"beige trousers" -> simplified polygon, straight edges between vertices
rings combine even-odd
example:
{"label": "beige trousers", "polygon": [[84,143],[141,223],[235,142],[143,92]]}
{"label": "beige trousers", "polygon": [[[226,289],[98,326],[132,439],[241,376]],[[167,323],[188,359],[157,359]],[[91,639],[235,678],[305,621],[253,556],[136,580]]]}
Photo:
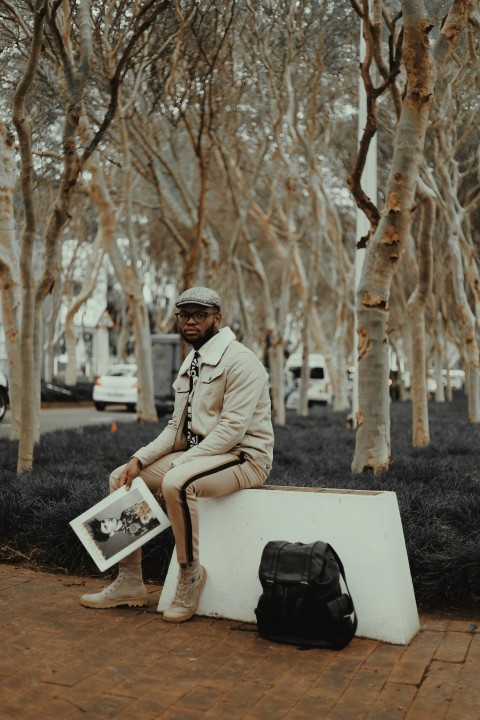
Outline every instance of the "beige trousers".
{"label": "beige trousers", "polygon": [[[199,528],[197,497],[221,497],[242,489],[261,486],[265,481],[267,476],[265,472],[254,465],[247,459],[240,458],[232,453],[201,458],[182,464],[175,468],[171,467],[172,462],[184,452],[176,452],[163,457],[142,469],[140,475],[150,490],[160,498],[163,496],[175,539],[177,559],[179,564],[188,563],[199,558]],[[125,464],[113,471],[110,477],[110,493],[119,488],[119,478]],[[121,562],[130,563],[141,561],[141,550],[137,549]]]}

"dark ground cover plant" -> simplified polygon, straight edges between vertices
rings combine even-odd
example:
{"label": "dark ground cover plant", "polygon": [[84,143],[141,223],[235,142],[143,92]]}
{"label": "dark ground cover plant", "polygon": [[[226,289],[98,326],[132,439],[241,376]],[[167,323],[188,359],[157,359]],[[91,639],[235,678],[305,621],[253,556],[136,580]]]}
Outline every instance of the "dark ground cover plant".
{"label": "dark ground cover plant", "polygon": [[[480,428],[468,422],[465,396],[456,394],[452,403],[430,404],[431,443],[426,449],[411,448],[411,403],[392,403],[392,464],[390,470],[380,475],[352,475],[350,469],[354,446],[354,434],[347,426],[345,413],[335,413],[329,408],[315,408],[309,418],[301,418],[289,412],[286,427],[275,427],[276,439],[274,465],[268,484],[393,491],[397,494],[417,601],[422,610],[474,610],[480,603]],[[115,433],[106,426],[82,428],[44,435],[35,451],[35,464],[32,472],[20,477],[15,476],[17,443],[0,439],[0,561],[24,562],[36,567],[72,573],[98,575],[97,569],[69,526],[68,522],[106,495],[109,472],[150,440],[167,422],[163,419],[154,425],[120,423]],[[147,578],[160,582],[164,579],[173,547],[172,531],[167,530],[145,546],[144,563]]]}

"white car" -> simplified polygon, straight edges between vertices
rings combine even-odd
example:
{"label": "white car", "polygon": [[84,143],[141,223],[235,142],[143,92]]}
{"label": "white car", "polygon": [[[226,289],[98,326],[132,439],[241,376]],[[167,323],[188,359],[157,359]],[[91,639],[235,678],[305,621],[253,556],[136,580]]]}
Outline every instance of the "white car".
{"label": "white car", "polygon": [[[452,369],[448,371],[449,380],[452,390],[462,390],[465,382],[465,374],[463,370],[459,369]],[[434,370],[429,370],[427,376],[427,392],[432,395],[435,393],[437,386],[436,380],[434,376]],[[442,378],[442,382],[444,386],[447,386],[447,370],[443,368],[441,372]]]}
{"label": "white car", "polygon": [[[320,354],[312,352],[309,356],[309,367],[310,375],[308,391],[307,395],[309,408],[315,405],[331,405],[333,402],[333,393],[324,357]],[[288,358],[286,365],[286,370],[291,379],[289,386],[287,389],[286,404],[286,409],[297,409],[299,404],[299,386],[302,362],[303,360],[301,355],[295,354]]]}
{"label": "white car", "polygon": [[0,422],[2,421],[6,413],[8,402],[8,385],[6,377],[1,371],[0,373]]}
{"label": "white car", "polygon": [[[465,372],[461,369],[450,369],[448,373],[450,381],[451,388],[454,390],[462,390],[464,386],[465,380]],[[442,370],[443,382],[447,384],[446,370]]]}
{"label": "white car", "polygon": [[107,405],[126,405],[128,411],[134,412],[136,410],[137,398],[137,366],[134,364],[118,364],[110,367],[106,374],[98,377],[95,381],[92,398],[96,409],[99,411],[103,411]]}

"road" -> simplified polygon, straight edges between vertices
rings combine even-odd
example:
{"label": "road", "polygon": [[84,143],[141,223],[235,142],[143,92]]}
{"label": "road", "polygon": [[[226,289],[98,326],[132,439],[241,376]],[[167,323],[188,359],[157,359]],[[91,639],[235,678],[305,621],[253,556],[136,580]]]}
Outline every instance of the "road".
{"label": "road", "polygon": [[[134,422],[137,418],[136,413],[129,413],[122,409],[113,409],[102,412],[97,412],[93,406],[81,406],[77,407],[60,408],[56,407],[42,409],[40,417],[40,429],[41,433],[51,432],[56,430],[83,427],[90,425],[106,424],[110,426],[112,422]],[[9,438],[11,430],[11,413],[9,409],[4,419],[0,424],[0,438]]]}

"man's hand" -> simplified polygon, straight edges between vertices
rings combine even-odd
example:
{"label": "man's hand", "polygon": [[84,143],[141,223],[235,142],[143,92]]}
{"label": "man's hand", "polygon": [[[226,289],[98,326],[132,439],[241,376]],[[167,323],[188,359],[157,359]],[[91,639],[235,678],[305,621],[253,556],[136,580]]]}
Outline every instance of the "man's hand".
{"label": "man's hand", "polygon": [[141,470],[141,466],[139,462],[136,457],[132,457],[127,464],[123,470],[119,478],[119,482],[120,486],[125,485],[127,489],[130,489],[133,479],[139,476]]}

